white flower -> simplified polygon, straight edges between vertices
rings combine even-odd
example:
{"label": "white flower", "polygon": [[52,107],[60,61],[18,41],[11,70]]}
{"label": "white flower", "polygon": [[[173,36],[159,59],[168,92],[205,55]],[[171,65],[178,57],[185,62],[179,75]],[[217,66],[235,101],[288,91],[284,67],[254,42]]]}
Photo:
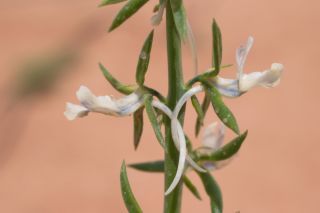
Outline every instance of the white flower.
{"label": "white flower", "polygon": [[253,72],[246,75],[243,70],[245,62],[248,54],[253,44],[253,38],[249,37],[246,45],[239,47],[236,52],[237,74],[237,79],[228,79],[217,76],[213,81],[214,84],[219,91],[222,95],[230,98],[237,97],[241,95],[249,90],[254,87],[259,86],[269,88],[274,87],[279,84],[281,75],[283,71],[284,67],[282,64],[276,63],[271,64],[271,68],[261,72]]}
{"label": "white flower", "polygon": [[68,120],[73,120],[78,117],[82,117],[86,116],[90,112],[95,112],[104,114],[108,115],[119,116],[126,116],[131,114],[141,107],[143,103],[142,95],[137,91],[129,95],[119,99],[114,99],[109,96],[95,96],[88,88],[84,86],[80,86],[80,87],[76,94],[77,97],[80,102],[80,105],[76,105],[71,103],[66,103],[66,110],[64,114]]}
{"label": "white flower", "polygon": [[[206,155],[211,154],[221,148],[224,140],[225,132],[225,126],[221,123],[215,122],[211,124],[205,129],[205,130],[202,141],[203,146],[199,149],[197,150],[201,153]],[[221,161],[211,162],[213,161],[207,161],[201,162],[202,166],[208,170],[210,171],[214,170],[219,169],[227,165],[231,162],[232,158],[229,158],[229,159]]]}

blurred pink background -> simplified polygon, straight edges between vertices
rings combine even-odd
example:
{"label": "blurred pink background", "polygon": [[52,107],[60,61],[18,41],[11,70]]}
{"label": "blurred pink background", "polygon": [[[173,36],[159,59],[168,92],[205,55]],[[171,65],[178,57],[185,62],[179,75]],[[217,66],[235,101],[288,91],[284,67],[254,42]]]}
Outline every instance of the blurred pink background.
{"label": "blurred pink background", "polygon": [[[101,61],[121,82],[133,83],[138,55],[145,37],[151,29],[150,19],[155,1],[151,1],[132,18],[114,32],[107,34],[107,29],[121,5],[97,8],[98,1],[2,0],[0,4],[0,73],[1,109],[5,109],[7,95],[17,65],[27,58],[68,47],[76,48],[78,54],[77,63],[67,68],[65,73],[49,92],[20,101],[8,114],[0,118],[0,212],[13,213],[48,213],[75,212],[79,213],[126,212],[120,192],[119,173],[122,159],[129,163],[162,159],[163,152],[157,143],[149,124],[145,125],[143,137],[138,151],[133,150],[132,117],[118,118],[92,114],[88,117],[70,122],[64,118],[63,113],[66,101],[76,102],[75,92],[81,84],[88,86],[97,95],[112,94],[121,96],[105,81],[96,64]],[[223,190],[225,212],[265,213],[276,212],[319,212],[320,148],[319,126],[320,90],[318,65],[320,52],[320,6],[319,1],[287,0],[280,1],[270,0],[255,1],[249,0],[225,1],[208,0],[204,1],[185,1],[188,15],[195,34],[199,53],[199,69],[204,70],[210,66],[211,50],[211,23],[213,16],[218,20],[223,34],[224,54],[223,63],[235,63],[235,49],[251,35],[256,39],[246,65],[246,72],[267,69],[273,61],[285,64],[285,71],[280,85],[272,90],[259,88],[249,92],[240,98],[226,101],[236,116],[242,130],[249,129],[249,135],[236,159],[227,168],[213,173]],[[162,212],[163,192],[163,176],[159,174],[149,174],[128,169],[129,179],[137,199],[145,212]],[[146,82],[166,94],[166,57],[164,22],[156,31],[150,66]],[[198,187],[203,198],[201,202],[197,200],[185,189],[182,212],[209,212],[209,201],[197,176],[192,171],[189,175]],[[193,76],[190,50],[184,46],[184,71],[186,80]],[[195,113],[189,106],[185,130],[193,139]],[[235,68],[231,67],[221,73],[227,77],[235,76]],[[205,124],[217,120],[211,110]],[[195,146],[200,146],[200,138],[193,141]],[[234,136],[228,132],[228,140]]]}

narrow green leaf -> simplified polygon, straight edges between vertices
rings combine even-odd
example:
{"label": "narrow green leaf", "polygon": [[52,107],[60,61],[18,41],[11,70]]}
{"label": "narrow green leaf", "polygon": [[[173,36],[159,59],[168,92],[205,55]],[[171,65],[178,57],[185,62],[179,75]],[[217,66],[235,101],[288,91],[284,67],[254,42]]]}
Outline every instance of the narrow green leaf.
{"label": "narrow green leaf", "polygon": [[141,86],[143,85],[145,80],[145,76],[147,71],[150,59],[150,54],[152,47],[154,31],[152,29],[152,32],[150,33],[145,41],[140,53],[137,67],[136,72],[136,82]]}
{"label": "narrow green leaf", "polygon": [[[213,78],[218,75],[218,73],[213,66],[212,68],[211,68],[200,74],[192,78],[192,79],[187,82],[187,87],[193,87],[191,86],[197,82],[200,82],[211,79],[212,78]],[[220,70],[226,68],[233,66],[231,65],[233,64],[229,64],[225,65],[221,65],[220,67]]]}
{"label": "narrow green leaf", "polygon": [[142,213],[142,210],[136,200],[131,189],[128,179],[127,175],[125,162],[123,162],[121,168],[120,178],[122,195],[124,201],[127,209],[130,213]]}
{"label": "narrow green leaf", "polygon": [[123,23],[135,13],[147,2],[149,1],[147,0],[129,0],[124,6],[118,13],[112,23],[111,27],[109,28],[109,32],[110,32],[121,25]]}
{"label": "narrow green leaf", "polygon": [[144,85],[143,89],[145,90],[150,94],[158,98],[161,102],[165,103],[166,101],[166,99],[161,93],[154,89],[148,87]]}
{"label": "narrow green leaf", "polygon": [[[164,161],[162,160],[158,160],[160,161],[155,161],[149,162],[132,164],[128,165],[130,167],[137,170],[145,172],[156,173],[163,173],[164,171]],[[183,178],[183,181],[186,186],[197,199],[201,200],[200,194],[199,193],[197,189],[191,181],[185,175]]]}
{"label": "narrow green leaf", "polygon": [[200,131],[201,126],[203,126],[203,120],[206,114],[210,104],[210,99],[207,94],[206,94],[204,98],[203,102],[201,106],[203,114],[203,119],[200,119],[202,118],[198,116],[196,122],[195,130],[195,134],[197,137]]}
{"label": "narrow green leaf", "polygon": [[115,4],[126,1],[128,0],[102,0],[100,4],[99,3],[99,7],[105,6],[113,4]]}
{"label": "narrow green leaf", "polygon": [[135,112],[134,112],[133,116],[134,122],[134,145],[135,149],[137,149],[140,142],[143,131],[143,114],[144,108],[142,107]]}
{"label": "narrow green leaf", "polygon": [[213,21],[212,27],[213,45],[213,53],[212,66],[214,66],[216,71],[219,73],[220,69],[220,67],[222,60],[222,43],[221,32],[219,27],[215,19]]}
{"label": "narrow green leaf", "polygon": [[183,180],[185,185],[190,191],[197,199],[202,200],[199,192],[196,187],[187,176],[183,176]]}
{"label": "narrow green leaf", "polygon": [[178,32],[181,40],[184,42],[187,36],[188,30],[187,18],[185,9],[181,1],[182,0],[170,0],[172,10],[173,14],[174,20],[175,25]]}
{"label": "narrow green leaf", "polygon": [[212,84],[208,83],[206,85],[210,87],[207,89],[207,93],[211,101],[213,107],[216,113],[219,118],[223,123],[237,134],[239,134],[239,128],[236,119],[233,114],[226,105],[225,105],[219,92]]}
{"label": "narrow green leaf", "polygon": [[182,4],[182,0],[170,0],[170,3],[173,11],[174,11],[178,10],[181,6]]}
{"label": "narrow green leaf", "polygon": [[198,116],[198,118],[202,125],[203,123],[204,118],[204,114],[201,104],[199,102],[198,98],[195,95],[191,97],[191,100],[193,107],[195,110]]}
{"label": "narrow green leaf", "polygon": [[201,179],[202,182],[204,186],[206,192],[210,199],[211,208],[211,212],[214,213],[222,213],[223,209],[223,205],[222,194],[220,188],[218,184],[213,177],[209,172],[205,173],[203,173],[197,172],[197,173]]}
{"label": "narrow green leaf", "polygon": [[137,88],[136,86],[126,85],[125,85],[121,83],[111,75],[109,71],[100,63],[99,64],[100,70],[101,70],[103,74],[106,79],[111,85],[111,86],[119,92],[126,95],[130,94],[136,90]]}
{"label": "narrow green leaf", "polygon": [[238,136],[228,143],[216,151],[209,155],[198,156],[199,161],[205,160],[206,161],[218,161],[225,160],[231,157],[236,154],[239,150],[242,144],[246,138],[247,136],[248,131],[245,131],[244,133]]}
{"label": "narrow green leaf", "polygon": [[149,119],[152,126],[157,139],[161,146],[166,150],[166,145],[165,147],[164,139],[162,134],[160,125],[158,122],[156,113],[152,105],[152,96],[148,95],[147,95],[144,100],[146,111]]}
{"label": "narrow green leaf", "polygon": [[164,172],[164,162],[163,160],[159,160],[159,161],[148,162],[142,163],[131,164],[128,166],[137,170],[147,172],[151,172],[155,173]]}
{"label": "narrow green leaf", "polygon": [[193,149],[192,144],[192,143],[189,137],[185,134],[186,144],[188,152],[192,152]]}

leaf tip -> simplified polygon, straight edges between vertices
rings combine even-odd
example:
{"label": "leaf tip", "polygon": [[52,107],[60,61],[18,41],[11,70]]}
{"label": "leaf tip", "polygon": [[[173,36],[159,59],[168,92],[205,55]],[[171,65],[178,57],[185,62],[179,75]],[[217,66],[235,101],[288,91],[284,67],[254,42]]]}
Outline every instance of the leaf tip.
{"label": "leaf tip", "polygon": [[126,166],[125,160],[123,160],[121,166],[121,170],[125,170]]}
{"label": "leaf tip", "polygon": [[111,32],[116,28],[112,25],[111,25],[107,31],[110,33]]}
{"label": "leaf tip", "polygon": [[246,138],[248,134],[248,130],[246,130],[243,134],[244,140]]}

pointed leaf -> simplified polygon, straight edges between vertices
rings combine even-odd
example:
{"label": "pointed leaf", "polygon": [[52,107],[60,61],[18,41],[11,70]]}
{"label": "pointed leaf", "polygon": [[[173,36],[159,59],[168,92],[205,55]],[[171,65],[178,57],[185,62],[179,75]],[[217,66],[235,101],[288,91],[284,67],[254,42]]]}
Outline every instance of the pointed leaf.
{"label": "pointed leaf", "polygon": [[127,209],[130,213],[142,213],[142,211],[134,196],[129,183],[127,175],[125,162],[123,162],[121,168],[120,178],[122,195],[124,201]]}
{"label": "pointed leaf", "polygon": [[174,22],[177,30],[182,41],[185,41],[188,33],[188,28],[186,12],[181,0],[170,0],[172,12],[173,12]]}
{"label": "pointed leaf", "polygon": [[207,89],[207,93],[211,101],[213,107],[216,113],[219,118],[223,123],[237,134],[239,134],[239,128],[236,119],[233,114],[226,105],[225,105],[219,92],[212,84],[208,83],[206,84],[209,88]]}
{"label": "pointed leaf", "polygon": [[145,104],[146,111],[149,119],[152,126],[157,139],[161,146],[166,150],[166,145],[165,147],[164,139],[162,134],[160,125],[158,122],[156,113],[152,105],[152,96],[148,95],[149,96],[146,96],[144,100]]}
{"label": "pointed leaf", "polygon": [[143,131],[143,113],[144,109],[145,108],[141,107],[133,114],[134,124],[134,145],[135,149],[137,149],[140,142]]}
{"label": "pointed leaf", "polygon": [[197,199],[202,200],[200,195],[199,192],[195,186],[187,176],[184,176],[183,179],[185,185],[190,191]]}
{"label": "pointed leaf", "polygon": [[137,88],[138,87],[134,86],[125,85],[121,83],[111,75],[109,71],[100,63],[99,64],[100,70],[101,70],[103,74],[106,79],[111,85],[111,86],[119,92],[126,95],[130,94],[136,90]]}
{"label": "pointed leaf", "polygon": [[115,4],[126,1],[128,0],[102,0],[100,4],[99,3],[99,7],[105,6],[113,4]]}
{"label": "pointed leaf", "polygon": [[200,131],[200,129],[203,125],[203,120],[204,118],[210,105],[210,99],[207,94],[206,94],[203,101],[202,105],[201,105],[203,113],[203,119],[202,118],[198,116],[197,120],[196,121],[195,134],[197,137]]}
{"label": "pointed leaf", "polygon": [[142,163],[130,164],[129,167],[133,168],[140,171],[149,172],[159,173],[160,172],[164,172],[164,162],[163,160],[159,160],[159,161],[148,162]]}
{"label": "pointed leaf", "polygon": [[199,161],[205,160],[206,161],[218,161],[225,160],[231,157],[236,154],[239,150],[242,144],[246,138],[247,136],[248,131],[245,131],[244,133],[235,138],[227,144],[220,148],[216,151],[209,155],[198,156]]}
{"label": "pointed leaf", "polygon": [[223,207],[222,194],[219,186],[215,180],[210,173],[202,173],[198,172],[199,177],[200,177],[203,184],[206,192],[210,199],[211,208],[211,212],[214,213],[222,213],[223,209]]}
{"label": "pointed leaf", "polygon": [[199,102],[198,98],[196,96],[192,96],[191,99],[191,100],[193,107],[195,110],[198,116],[198,118],[202,125],[204,118],[204,114],[201,104]]}
{"label": "pointed leaf", "polygon": [[109,32],[110,32],[119,26],[129,18],[141,8],[148,0],[129,0],[124,6],[118,13],[112,23],[111,27],[109,28]]}
{"label": "pointed leaf", "polygon": [[188,152],[192,152],[193,149],[191,141],[189,137],[185,134],[186,144]]}
{"label": "pointed leaf", "polygon": [[136,71],[136,81],[141,87],[144,83],[145,79],[145,77],[148,67],[150,58],[150,54],[152,46],[153,40],[154,31],[152,29],[152,31],[148,36],[144,43],[143,47],[140,53],[139,59]]}
{"label": "pointed leaf", "polygon": [[213,53],[212,66],[214,66],[217,73],[218,71],[218,74],[220,70],[220,66],[222,61],[222,43],[221,32],[219,27],[215,19],[213,21],[212,27],[213,45]]}
{"label": "pointed leaf", "polygon": [[[213,78],[218,75],[218,73],[215,69],[215,67],[213,67],[194,77],[190,80],[187,83],[187,87],[193,87],[191,86],[197,82],[201,82],[207,80],[209,80]],[[227,68],[232,66],[232,64],[228,64],[226,65],[221,65],[220,68],[221,69]]]}
{"label": "pointed leaf", "polygon": [[[163,173],[164,171],[164,161],[162,160],[158,160],[160,161],[157,161],[141,163],[132,164],[128,165],[130,167],[137,170],[145,172],[158,173]],[[191,181],[185,176],[183,177],[183,181],[186,186],[197,199],[201,200],[200,194],[199,193],[197,189]]]}
{"label": "pointed leaf", "polygon": [[[164,161],[162,160],[158,160],[160,161],[156,161],[141,163],[136,163],[128,165],[130,167],[137,170],[144,172],[159,173],[163,173],[164,171]],[[191,181],[191,180],[188,179],[187,176],[183,176],[183,181],[185,185],[190,191],[197,199],[201,200],[201,198],[198,190]]]}

